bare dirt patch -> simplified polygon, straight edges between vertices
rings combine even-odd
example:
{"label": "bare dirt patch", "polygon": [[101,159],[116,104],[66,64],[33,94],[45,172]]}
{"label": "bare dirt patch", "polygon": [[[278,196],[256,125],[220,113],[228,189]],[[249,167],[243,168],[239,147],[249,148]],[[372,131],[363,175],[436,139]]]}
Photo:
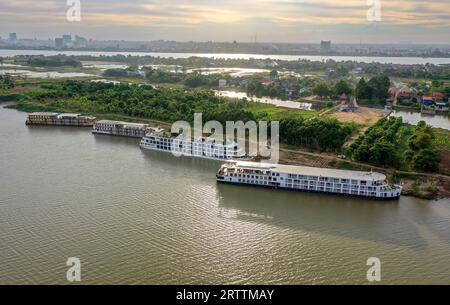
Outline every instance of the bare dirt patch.
{"label": "bare dirt patch", "polygon": [[446,150],[444,150],[443,152],[442,150],[440,157],[441,155],[441,162],[439,167],[441,171],[445,172],[450,173],[450,151]]}
{"label": "bare dirt patch", "polygon": [[353,122],[360,125],[370,126],[376,124],[380,120],[384,118],[387,114],[383,110],[364,107],[360,107],[357,112],[342,112],[338,111],[331,114],[330,113],[330,117],[336,118],[340,122],[345,123],[349,123]]}

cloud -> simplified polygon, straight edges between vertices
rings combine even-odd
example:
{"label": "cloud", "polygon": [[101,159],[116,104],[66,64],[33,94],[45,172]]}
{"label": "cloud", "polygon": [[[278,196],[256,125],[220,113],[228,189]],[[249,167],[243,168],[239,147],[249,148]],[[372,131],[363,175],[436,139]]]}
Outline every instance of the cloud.
{"label": "cloud", "polygon": [[[105,36],[112,37],[111,33],[100,33],[98,28],[108,28],[122,34],[127,29],[134,35],[138,33],[147,33],[151,30],[154,35],[143,34],[142,40],[150,39],[157,35],[166,35],[158,38],[169,39],[179,36],[181,28],[186,35],[185,40],[203,36],[192,31],[209,33],[208,39],[221,40],[230,35],[230,29],[236,32],[235,36],[239,37],[264,30],[261,34],[265,40],[279,41],[284,31],[298,27],[300,32],[315,32],[319,31],[337,34],[337,38],[344,37],[349,33],[336,33],[336,28],[359,29],[372,25],[365,17],[368,9],[367,0],[347,0],[343,1],[329,0],[192,0],[134,0],[130,1],[108,0],[81,0],[82,8],[82,23],[77,25],[72,24],[72,28],[80,29],[94,37]],[[382,20],[378,26],[407,29],[412,28],[431,29],[441,37],[448,37],[450,4],[449,0],[433,0],[425,2],[418,0],[382,0]],[[32,32],[37,24],[41,28],[60,23],[60,29],[70,28],[65,20],[66,4],[64,0],[46,0],[34,1],[28,0],[12,1],[0,0],[0,28],[7,28],[13,30],[14,26],[22,28],[30,27],[28,32]],[[290,34],[284,40],[294,39],[295,34]],[[211,28],[215,28],[215,33],[211,33]]]}

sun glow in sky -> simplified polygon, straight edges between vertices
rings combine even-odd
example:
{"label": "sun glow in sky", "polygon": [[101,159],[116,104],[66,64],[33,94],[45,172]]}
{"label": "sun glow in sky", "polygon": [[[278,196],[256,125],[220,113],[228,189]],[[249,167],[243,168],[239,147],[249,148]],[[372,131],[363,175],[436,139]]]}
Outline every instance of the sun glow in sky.
{"label": "sun glow in sky", "polygon": [[65,0],[0,0],[0,35],[4,37],[9,32],[17,32],[21,37],[44,38],[59,36],[64,33],[77,34],[95,39],[110,40],[155,40],[160,39],[185,41],[189,40],[200,41],[212,40],[217,41],[252,41],[256,35],[259,42],[316,42],[324,39],[336,42],[392,43],[399,42],[432,43],[450,43],[450,0],[381,0],[381,22],[369,22],[366,17],[369,6],[366,0],[190,0],[81,0],[81,22],[67,22],[66,17],[67,5]]}

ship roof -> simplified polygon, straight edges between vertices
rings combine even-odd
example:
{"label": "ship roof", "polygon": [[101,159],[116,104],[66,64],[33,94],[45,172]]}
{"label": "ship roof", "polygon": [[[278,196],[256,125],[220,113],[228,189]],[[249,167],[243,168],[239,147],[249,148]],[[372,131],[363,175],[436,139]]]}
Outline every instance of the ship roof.
{"label": "ship roof", "polygon": [[58,113],[50,112],[33,112],[35,113],[30,113],[30,115],[38,115],[43,116],[47,115],[54,116],[58,115]]}
{"label": "ship roof", "polygon": [[148,127],[148,124],[134,123],[119,121],[105,120],[101,120],[96,123],[98,124],[116,124],[125,125],[129,127]]}
{"label": "ship roof", "polygon": [[58,115],[61,117],[79,117],[80,115],[81,114],[73,113],[63,113]]}
{"label": "ship roof", "polygon": [[355,180],[376,181],[382,181],[386,180],[386,175],[376,172],[369,172],[346,170],[331,169],[325,168],[320,168],[300,166],[284,165],[264,163],[251,162],[243,161],[232,161],[227,162],[229,163],[234,163],[238,167],[250,169],[254,169],[269,170],[276,173],[283,173],[310,176],[327,177],[334,178]]}

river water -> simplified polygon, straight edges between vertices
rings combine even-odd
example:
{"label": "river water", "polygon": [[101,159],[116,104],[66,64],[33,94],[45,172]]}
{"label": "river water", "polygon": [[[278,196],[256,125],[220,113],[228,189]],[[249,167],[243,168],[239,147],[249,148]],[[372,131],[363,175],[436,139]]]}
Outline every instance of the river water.
{"label": "river water", "polygon": [[417,125],[421,121],[425,121],[429,125],[436,128],[440,128],[450,130],[450,116],[446,113],[439,113],[432,115],[426,114],[422,114],[421,112],[410,110],[412,111],[406,110],[394,110],[390,116],[397,117],[402,117],[404,122],[413,125]]}
{"label": "river water", "polygon": [[119,52],[97,51],[61,51],[39,50],[18,50],[0,49],[0,57],[10,57],[20,55],[46,55],[46,56],[62,54],[69,55],[87,55],[98,56],[102,55],[109,56],[120,54],[126,56],[130,55],[135,56],[150,56],[166,58],[187,58],[195,56],[200,57],[232,59],[248,59],[252,58],[257,59],[265,59],[270,58],[276,60],[288,60],[295,61],[301,59],[312,61],[325,61],[330,59],[338,62],[345,61],[353,61],[369,63],[376,62],[384,64],[403,64],[407,65],[414,64],[424,64],[429,63],[437,65],[444,64],[450,64],[450,58],[433,58],[411,57],[379,57],[357,56],[325,56],[291,55],[269,55],[247,54],[243,54],[191,53],[163,53],[141,52]]}
{"label": "river water", "polygon": [[248,96],[246,92],[228,91],[223,91],[215,90],[216,96],[226,97],[236,99],[241,99],[239,100],[245,99],[252,100],[259,103],[270,104],[279,107],[287,108],[292,109],[299,109],[308,111],[312,110],[312,103],[302,103],[294,101],[275,99],[277,98],[264,97]]}
{"label": "river water", "polygon": [[25,113],[0,108],[0,284],[11,283],[37,284],[66,284],[66,262],[69,257],[80,257],[82,283],[105,284],[226,284],[347,284],[366,283],[367,261],[368,257],[379,257],[382,263],[382,283],[450,283],[450,199],[433,202],[404,197],[397,202],[377,202],[346,198],[220,185],[215,183],[215,173],[220,164],[213,161],[175,158],[168,154],[139,150],[138,140],[94,135],[87,129],[24,126]]}

